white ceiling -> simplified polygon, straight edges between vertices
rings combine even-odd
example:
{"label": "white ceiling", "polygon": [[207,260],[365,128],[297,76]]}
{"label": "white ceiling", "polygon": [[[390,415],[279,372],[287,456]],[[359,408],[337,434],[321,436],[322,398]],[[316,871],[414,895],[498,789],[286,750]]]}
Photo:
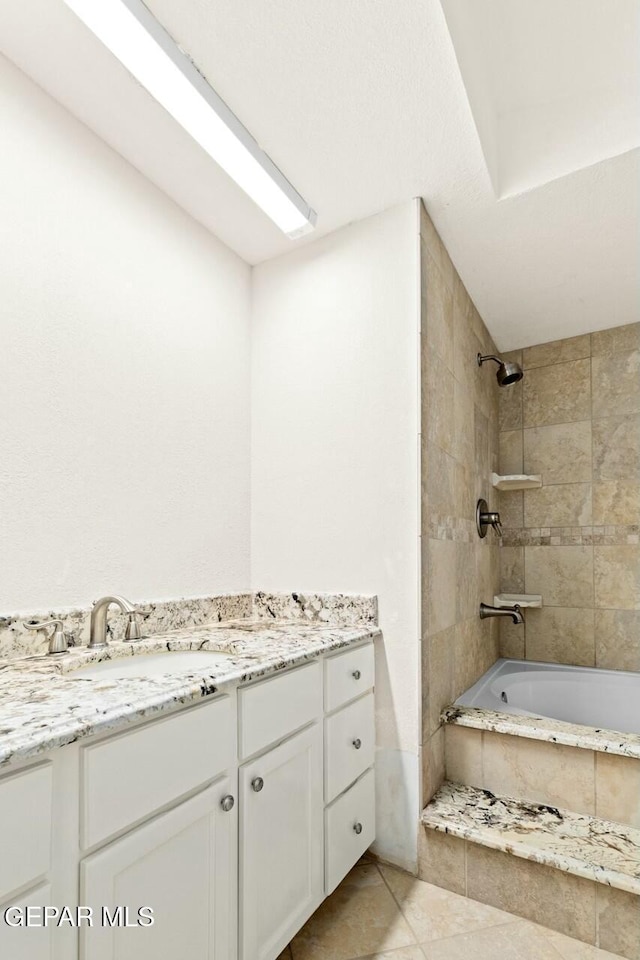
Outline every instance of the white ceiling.
{"label": "white ceiling", "polygon": [[[0,50],[196,218],[252,264],[276,256],[298,244],[414,196],[422,195],[463,279],[502,350],[640,320],[639,173],[638,118],[627,115],[638,58],[629,64],[627,37],[639,31],[640,11],[634,0],[444,0],[456,45],[455,50],[438,0],[146,0],[151,10],[194,60],[220,94],[318,214],[316,234],[294,242],[284,237],[122,68],[59,0],[4,0],[0,6]],[[565,105],[549,122],[545,104]],[[474,40],[475,52],[465,58],[465,40]],[[492,122],[501,131],[492,139],[485,134]],[[566,4],[570,18],[553,13]]]}

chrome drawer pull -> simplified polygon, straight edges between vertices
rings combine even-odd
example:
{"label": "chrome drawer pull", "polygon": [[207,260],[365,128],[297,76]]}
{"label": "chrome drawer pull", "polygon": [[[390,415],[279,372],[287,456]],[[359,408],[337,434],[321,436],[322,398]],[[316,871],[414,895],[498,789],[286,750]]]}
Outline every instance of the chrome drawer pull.
{"label": "chrome drawer pull", "polygon": [[363,830],[363,826],[360,822],[356,822],[353,827],[354,832],[358,835],[360,835],[361,834]]}
{"label": "chrome drawer pull", "polygon": [[361,748],[362,744],[361,738],[357,738],[352,741],[354,749],[358,750]]}
{"label": "chrome drawer pull", "polygon": [[352,675],[355,680],[359,680],[361,677],[361,672],[360,670],[357,670],[353,671]]}
{"label": "chrome drawer pull", "polygon": [[257,777],[253,779],[251,784],[253,791],[257,793],[263,790],[264,785],[264,781],[262,777]]}
{"label": "chrome drawer pull", "polygon": [[224,812],[228,812],[232,810],[235,804],[234,796],[230,795],[226,795],[221,801],[221,806]]}

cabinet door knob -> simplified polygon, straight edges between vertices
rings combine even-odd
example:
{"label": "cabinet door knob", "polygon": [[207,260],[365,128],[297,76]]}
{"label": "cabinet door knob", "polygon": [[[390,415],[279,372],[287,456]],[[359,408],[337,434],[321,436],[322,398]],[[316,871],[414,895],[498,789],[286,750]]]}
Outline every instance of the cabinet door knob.
{"label": "cabinet door knob", "polygon": [[358,835],[360,835],[361,834],[363,830],[363,826],[360,822],[356,822],[353,827],[354,832]]}
{"label": "cabinet door knob", "polygon": [[232,810],[235,804],[234,796],[230,795],[226,795],[221,801],[221,806],[223,811],[228,812]]}
{"label": "cabinet door knob", "polygon": [[360,670],[357,670],[353,671],[352,675],[355,680],[359,680],[361,677],[361,672]]}
{"label": "cabinet door knob", "polygon": [[358,750],[361,748],[362,744],[361,738],[357,738],[352,741],[354,749]]}
{"label": "cabinet door knob", "polygon": [[252,780],[251,786],[254,792],[258,793],[263,790],[264,785],[264,781],[262,777],[257,777]]}

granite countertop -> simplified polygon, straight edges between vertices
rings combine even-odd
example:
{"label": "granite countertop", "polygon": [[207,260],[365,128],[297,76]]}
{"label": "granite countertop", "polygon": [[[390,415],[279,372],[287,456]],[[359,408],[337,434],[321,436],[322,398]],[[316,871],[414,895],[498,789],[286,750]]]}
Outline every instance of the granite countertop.
{"label": "granite countertop", "polygon": [[[134,642],[114,641],[105,649],[93,651],[80,647],[55,657],[43,656],[6,661],[0,665],[0,767],[37,756],[52,749],[91,735],[121,729],[127,725],[218,693],[235,684],[263,677],[319,656],[380,635],[378,627],[370,623],[332,625],[316,621],[243,619],[176,630]],[[230,654],[222,663],[218,662],[208,669],[174,671],[152,677],[108,678],[93,679],[74,677],[74,670],[93,662],[173,650],[219,650]]]}

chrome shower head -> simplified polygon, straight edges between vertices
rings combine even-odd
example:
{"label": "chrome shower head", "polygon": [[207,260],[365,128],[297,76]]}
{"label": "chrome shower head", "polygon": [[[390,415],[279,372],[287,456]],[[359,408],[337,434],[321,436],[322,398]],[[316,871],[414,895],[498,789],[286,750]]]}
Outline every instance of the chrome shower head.
{"label": "chrome shower head", "polygon": [[499,386],[506,386],[519,381],[523,378],[523,371],[519,364],[511,361],[504,361],[500,358],[492,355],[483,356],[478,352],[477,360],[479,367],[487,360],[492,360],[498,364],[498,369],[496,375]]}

